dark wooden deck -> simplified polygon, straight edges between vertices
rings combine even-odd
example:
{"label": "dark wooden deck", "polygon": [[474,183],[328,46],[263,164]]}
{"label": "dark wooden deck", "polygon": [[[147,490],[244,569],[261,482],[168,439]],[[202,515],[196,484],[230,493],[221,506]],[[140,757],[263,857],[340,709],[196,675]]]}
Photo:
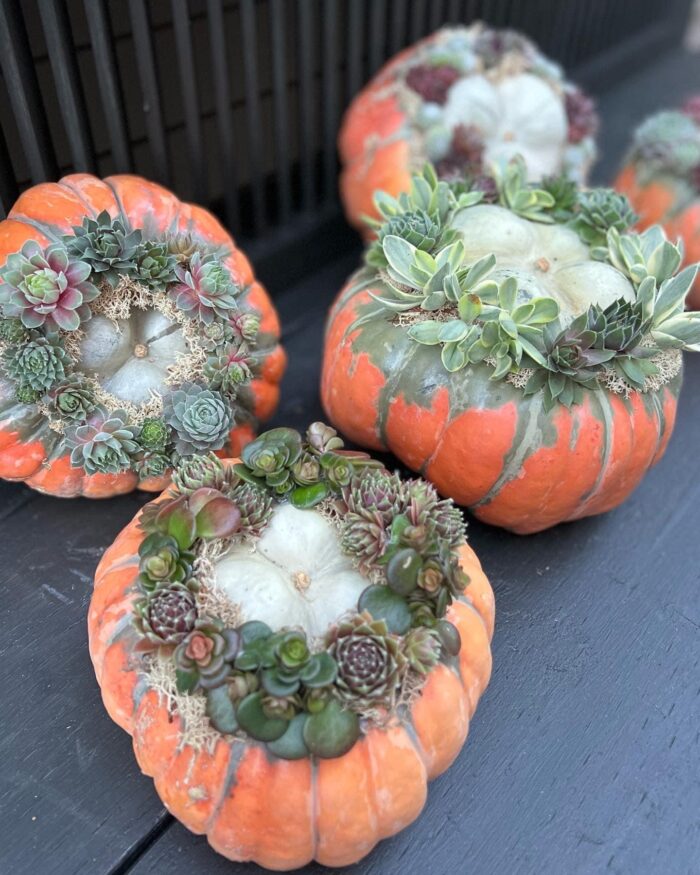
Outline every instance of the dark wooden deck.
{"label": "dark wooden deck", "polygon": [[[700,599],[700,459],[700,356],[688,361],[677,429],[666,456],[626,505],[607,515],[523,539],[473,522],[469,534],[496,589],[497,611],[493,680],[475,717],[468,743],[453,768],[433,784],[423,817],[407,831],[383,844],[351,871],[376,874],[473,872],[482,875],[585,873],[698,873],[700,869]],[[0,486],[0,587],[2,609],[0,676],[0,874],[11,875],[62,873],[155,875],[200,872],[253,874],[257,867],[230,864],[211,851],[203,838],[190,835],[164,810],[150,780],[139,773],[128,738],[104,713],[88,656],[85,620],[93,572],[101,553],[145,499],[137,494],[102,503],[51,499],[4,482]],[[276,422],[301,426],[322,415],[316,391],[324,310],[357,259],[357,253],[340,253],[331,266],[289,289],[279,299],[290,365]],[[629,127],[650,110],[679,98],[700,84],[700,61],[679,51],[661,59],[650,58],[648,70],[601,95],[604,153],[597,180],[609,180],[624,148]]]}

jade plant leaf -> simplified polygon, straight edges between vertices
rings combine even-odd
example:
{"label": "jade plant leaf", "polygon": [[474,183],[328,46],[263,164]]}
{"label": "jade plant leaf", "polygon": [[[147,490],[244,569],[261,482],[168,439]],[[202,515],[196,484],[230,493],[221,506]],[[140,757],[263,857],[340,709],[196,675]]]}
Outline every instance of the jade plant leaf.
{"label": "jade plant leaf", "polygon": [[409,595],[417,586],[418,575],[423,563],[421,557],[414,548],[405,548],[396,552],[388,563],[386,571],[388,586],[396,593],[401,596]]}
{"label": "jade plant leaf", "polygon": [[379,585],[373,585],[364,590],[359,599],[358,605],[359,611],[368,611],[374,619],[381,619],[385,621],[390,632],[397,634],[404,634],[411,626],[411,615],[405,600],[395,592],[385,586]]}
{"label": "jade plant leaf", "polygon": [[276,740],[267,743],[267,748],[273,755],[283,759],[292,760],[301,759],[309,756],[309,750],[304,740],[304,728],[307,721],[307,715],[302,713],[297,715],[290,721],[286,730],[282,736]]}
{"label": "jade plant leaf", "polygon": [[324,482],[321,482],[307,486],[298,487],[291,492],[290,497],[290,501],[293,506],[302,509],[308,509],[313,507],[325,499],[328,495],[330,491],[328,485]]}
{"label": "jade plant leaf", "polygon": [[228,692],[228,688],[226,684],[207,690],[206,713],[214,727],[222,733],[231,734],[238,729],[238,722],[236,718],[235,709]]}
{"label": "jade plant leaf", "polygon": [[337,674],[337,663],[329,653],[325,652],[321,652],[314,655],[300,673],[300,678],[307,688],[318,688],[330,685],[335,681]]}
{"label": "jade plant leaf", "polygon": [[280,738],[286,731],[289,721],[279,717],[268,717],[264,712],[262,706],[262,694],[257,691],[246,696],[238,705],[236,715],[240,728],[253,738],[260,741],[270,742]]}
{"label": "jade plant leaf", "polygon": [[360,725],[358,716],[353,712],[344,708],[335,699],[331,699],[323,710],[308,717],[303,728],[303,739],[309,751],[313,754],[322,758],[332,758],[342,756],[350,750],[360,735]]}

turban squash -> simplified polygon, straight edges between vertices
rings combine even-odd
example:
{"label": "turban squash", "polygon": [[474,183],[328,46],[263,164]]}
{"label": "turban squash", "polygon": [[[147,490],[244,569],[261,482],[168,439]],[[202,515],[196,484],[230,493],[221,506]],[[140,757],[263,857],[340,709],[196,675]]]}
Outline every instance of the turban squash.
{"label": "turban squash", "polygon": [[[700,262],[700,96],[688,100],[681,111],[670,110],[661,112],[645,120],[634,133],[633,141],[624,165],[615,182],[616,189],[626,195],[639,216],[638,226],[643,229],[654,223],[662,224],[670,238],[681,238],[684,244],[685,263]],[[691,309],[700,309],[700,285],[697,280],[686,302]]]}
{"label": "turban squash", "polygon": [[377,188],[394,195],[409,188],[411,175],[430,159],[444,178],[462,174],[479,175],[494,162],[507,160],[521,153],[533,179],[563,172],[583,180],[595,154],[596,115],[592,100],[563,78],[561,68],[541,54],[535,45],[515,31],[499,31],[477,24],[470,27],[451,27],[442,29],[392,58],[355,99],[344,117],[339,139],[339,149],[343,168],[339,186],[349,222],[361,229],[364,215],[376,217],[372,197]]}
{"label": "turban squash", "polygon": [[[89,438],[108,432],[114,448],[103,451],[91,469],[71,462],[71,446],[65,437],[80,424],[73,411],[86,397],[72,379],[74,370],[91,378],[99,390],[109,391],[113,407],[137,408],[163,392],[166,375],[182,354],[191,351],[183,336],[193,336],[196,344],[216,322],[240,352],[242,342],[249,356],[240,362],[232,352],[235,367],[246,366],[236,396],[206,395],[202,408],[207,415],[214,407],[227,426],[211,448],[234,454],[253,436],[257,420],[269,417],[277,403],[285,356],[278,342],[280,331],[277,315],[263,287],[255,279],[250,264],[218,221],[202,207],[184,203],[163,187],[136,176],[118,175],[102,180],[87,174],[72,174],[55,183],[44,183],[24,191],[0,226],[0,315],[5,316],[0,367],[0,476],[59,497],[108,497],[138,488],[159,492],[168,481],[162,451],[134,464],[119,452],[134,453],[134,430],[119,431],[125,417],[110,410],[96,413],[92,407],[82,421]],[[54,385],[49,386],[45,368],[46,349],[35,350],[27,363],[11,345],[20,336],[23,344],[35,337],[45,347],[47,329],[58,335],[59,352],[49,350]],[[159,309],[138,304],[124,308],[129,287],[135,302],[148,284],[153,299],[165,300],[164,282],[181,292]],[[210,378],[203,378],[201,367],[194,371],[194,393]],[[228,348],[220,347],[219,367],[229,367]],[[162,424],[150,425],[157,450]],[[60,416],[56,395],[68,387]],[[199,451],[203,442],[179,447],[181,451]],[[65,247],[78,247],[66,262]],[[218,352],[213,341],[205,352],[210,356]],[[79,355],[70,365],[66,349]],[[17,391],[22,381],[27,375],[32,383]],[[140,285],[124,283],[136,277]],[[217,387],[225,379],[219,370]],[[65,278],[71,274],[76,289]],[[80,339],[69,348],[71,337]]]}
{"label": "turban squash", "polygon": [[[495,198],[440,181],[428,172],[417,178],[411,193],[395,200],[380,193],[375,200],[385,222],[377,222],[379,238],[367,252],[367,265],[340,291],[327,320],[321,387],[322,403],[331,423],[358,445],[376,450],[388,450],[482,520],[524,534],[614,508],[625,499],[664,452],[674,424],[681,381],[680,347],[698,348],[698,322],[681,311],[695,268],[677,273],[681,253],[654,227],[639,236],[625,230],[634,217],[624,198],[610,191],[565,192],[554,183],[548,192],[525,183],[523,167],[514,162],[500,181]],[[662,329],[659,320],[673,319]]]}
{"label": "turban squash", "polygon": [[[445,770],[460,751],[479,698],[489,680],[494,612],[493,594],[475,553],[463,541],[453,554],[458,579],[469,582],[464,592],[455,593],[442,624],[458,634],[449,659],[432,664],[420,690],[388,713],[391,719],[379,723],[363,718],[349,745],[329,750],[324,739],[310,752],[283,753],[269,742],[268,722],[258,734],[215,734],[208,747],[192,743],[192,715],[178,698],[173,708],[149,673],[142,625],[134,625],[134,609],[142,599],[144,520],[175,495],[173,487],[127,526],[106,551],[97,570],[88,619],[91,656],[106,708],[113,720],[132,735],[135,755],[143,772],[152,777],[165,805],[190,831],[206,835],[213,849],[235,861],[253,861],[272,870],[294,869],[315,860],[330,866],[346,866],[365,856],[380,839],[395,834],[418,816],[426,799],[427,782]],[[255,551],[234,543],[217,559],[211,588],[240,599],[243,620],[267,618],[275,631],[280,622],[300,633],[312,635],[356,604],[357,594],[370,583],[339,547],[337,531],[315,507],[297,509],[285,494],[280,498]],[[366,613],[334,628],[339,642],[343,627],[371,635],[375,656],[377,639],[387,642],[386,631]],[[335,471],[335,495],[356,489],[357,475],[349,482],[344,460]],[[174,479],[179,488],[188,483],[193,503],[211,478],[184,478],[176,473]],[[375,470],[369,490],[375,497],[383,493],[381,483],[400,488],[396,477]],[[366,682],[376,666],[375,657],[354,663]],[[397,668],[395,643],[401,640],[390,634],[392,671]],[[178,645],[178,650],[195,655],[190,637]],[[324,452],[322,466],[337,464],[337,454]],[[336,650],[337,665],[351,657],[356,638],[342,658]],[[150,616],[149,635],[163,633]],[[238,704],[239,729],[246,699]],[[333,698],[321,714],[338,708]],[[362,694],[371,696],[378,690],[367,685]],[[252,510],[239,505],[248,521]],[[250,677],[239,672],[234,684]],[[294,721],[314,719],[302,713]],[[426,496],[417,480],[412,487]],[[302,707],[296,695],[292,709]],[[225,479],[216,484],[226,493]],[[302,473],[309,481],[309,464]],[[434,634],[424,627],[419,635]],[[169,631],[176,629],[169,615]]]}

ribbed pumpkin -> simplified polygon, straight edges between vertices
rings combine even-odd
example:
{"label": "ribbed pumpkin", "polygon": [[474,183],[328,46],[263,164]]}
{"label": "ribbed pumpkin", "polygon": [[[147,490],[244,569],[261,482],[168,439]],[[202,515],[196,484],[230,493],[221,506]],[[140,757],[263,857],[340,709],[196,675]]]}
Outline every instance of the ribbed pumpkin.
{"label": "ribbed pumpkin", "polygon": [[[669,237],[682,239],[685,247],[685,264],[700,262],[700,96],[688,100],[681,111],[664,111],[645,120],[636,131],[624,165],[615,182],[616,189],[626,195],[639,216],[638,226],[643,229],[655,223],[661,223]],[[700,309],[700,285],[697,281],[686,302],[690,309]]]}
{"label": "ribbed pumpkin", "polygon": [[[466,590],[448,609],[447,618],[459,631],[462,644],[457,656],[434,666],[421,689],[386,725],[364,725],[360,737],[345,754],[281,760],[260,742],[237,735],[219,735],[214,747],[195,748],[189,741],[187,723],[149,683],[145,673],[148,655],[134,622],[134,606],[139,597],[139,550],[145,536],[136,517],[109,547],[98,566],[88,620],[91,656],[106,708],[113,720],[133,736],[134,751],[142,771],[153,778],[158,792],[169,811],[194,833],[205,834],[214,849],[234,861],[254,861],[273,870],[294,869],[315,860],[330,866],[347,866],[366,856],[380,839],[393,835],[416,818],[424,805],[428,781],[443,772],[454,760],[466,738],[470,720],[490,676],[494,605],[492,590],[472,549],[464,544],[459,548],[458,563],[471,580]],[[230,554],[216,568],[232,598],[240,594],[248,608],[259,610],[258,619],[277,600],[277,608],[290,624],[317,610],[316,618],[333,615],[334,606],[345,610],[360,579],[356,569],[339,570],[334,554],[338,548],[328,522],[313,509],[301,511],[283,502],[269,524],[276,531],[260,544],[260,553]],[[258,574],[256,563],[273,562],[274,582]],[[281,579],[286,575],[304,584],[302,596]],[[322,578],[319,568],[332,562],[337,572]],[[319,587],[327,592],[325,599],[315,599]]]}
{"label": "ribbed pumpkin", "polygon": [[[267,419],[277,404],[281,376],[285,365],[285,355],[278,343],[280,331],[277,315],[264,289],[255,279],[249,262],[217,220],[201,207],[184,203],[161,186],[136,176],[120,175],[101,180],[85,173],[66,176],[57,183],[44,183],[25,190],[0,226],[0,266],[32,240],[43,249],[71,234],[88,219],[95,220],[101,215],[123,222],[127,232],[138,229],[160,241],[169,237],[218,253],[233,282],[240,286],[239,311],[255,315],[260,319],[256,350],[257,362],[255,373],[243,396],[250,413],[232,429],[224,452],[235,453],[254,435],[254,418]],[[161,476],[139,478],[132,469],[114,473],[86,473],[83,468],[71,466],[70,454],[59,432],[52,430],[35,404],[17,400],[15,384],[0,376],[0,477],[22,482],[42,492],[63,497],[80,496],[107,497],[140,488],[159,492],[168,481]],[[86,357],[100,379],[111,380],[121,393],[135,391],[144,398],[177,357],[180,347],[158,331],[164,327],[134,313],[129,325],[116,331],[104,317],[95,317],[86,323],[88,334],[83,346]],[[150,335],[157,341],[151,350],[142,343]],[[114,345],[114,356],[105,355]]]}
{"label": "ribbed pumpkin", "polygon": [[[667,271],[677,270],[680,254],[655,228],[643,238],[623,233],[632,213],[619,196],[602,191],[568,194],[521,188],[511,178],[501,182],[499,203],[473,203],[474,191],[461,209],[444,191],[424,180],[399,202],[378,194],[376,203],[386,216],[367,258],[370,265],[351,278],[334,303],[327,322],[321,389],[322,403],[331,422],[347,437],[369,449],[388,450],[484,521],[524,534],[611,509],[624,500],[663,453],[673,429],[681,380],[681,358],[676,349],[661,354],[664,378],[650,386],[636,364],[627,368],[630,350],[647,369],[645,343],[679,347],[686,344],[656,331],[651,315],[659,295],[654,277],[645,280],[642,305],[639,292],[645,268],[632,279],[618,245],[639,247],[640,261],[663,251]],[[662,289],[673,281],[673,319],[685,324],[691,317],[678,315],[695,272],[689,268],[675,280],[658,278]],[[698,325],[695,321],[687,338],[690,348],[698,348]],[[529,204],[519,216],[509,201]]]}
{"label": "ribbed pumpkin", "polygon": [[565,172],[583,181],[594,156],[597,119],[591,99],[562,77],[562,70],[525,37],[513,31],[492,29],[479,23],[469,27],[447,27],[406,49],[387,63],[354,100],[344,118],[338,142],[343,168],[339,185],[348,221],[369,236],[369,229],[361,223],[365,215],[376,217],[372,197],[378,188],[394,195],[409,188],[411,175],[429,159],[443,178],[488,172],[492,163],[523,154],[532,179]]}

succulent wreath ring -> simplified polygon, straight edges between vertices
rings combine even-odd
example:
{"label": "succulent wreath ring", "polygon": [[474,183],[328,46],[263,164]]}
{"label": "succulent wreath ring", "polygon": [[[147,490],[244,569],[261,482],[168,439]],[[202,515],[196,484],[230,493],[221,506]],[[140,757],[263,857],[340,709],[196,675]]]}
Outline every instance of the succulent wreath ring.
{"label": "succulent wreath ring", "polygon": [[149,655],[149,669],[177,703],[187,696],[200,697],[212,731],[246,736],[264,744],[280,758],[341,757],[359,740],[363,720],[382,724],[418,694],[428,675],[440,662],[449,663],[459,657],[460,631],[444,616],[453,600],[461,598],[469,581],[459,562],[458,548],[466,541],[463,517],[451,501],[440,500],[432,486],[421,480],[404,482],[366,454],[346,450],[333,428],[315,422],[304,436],[289,428],[270,429],[244,448],[241,462],[228,467],[213,455],[182,461],[173,474],[173,493],[144,509],[139,525],[146,535],[139,548],[138,598],[134,606],[136,628]]}
{"label": "succulent wreath ring", "polygon": [[[139,487],[153,491],[164,488],[170,469],[182,458],[208,451],[234,452],[255,434],[258,418],[269,414],[277,396],[276,383],[284,366],[284,354],[277,344],[277,319],[267,298],[232,239],[207,211],[180,202],[172,193],[137,177],[109,177],[105,182],[81,173],[26,192],[3,226],[0,250],[0,475],[53,494],[106,496]],[[41,202],[63,203],[65,214],[49,222],[41,210]]]}

